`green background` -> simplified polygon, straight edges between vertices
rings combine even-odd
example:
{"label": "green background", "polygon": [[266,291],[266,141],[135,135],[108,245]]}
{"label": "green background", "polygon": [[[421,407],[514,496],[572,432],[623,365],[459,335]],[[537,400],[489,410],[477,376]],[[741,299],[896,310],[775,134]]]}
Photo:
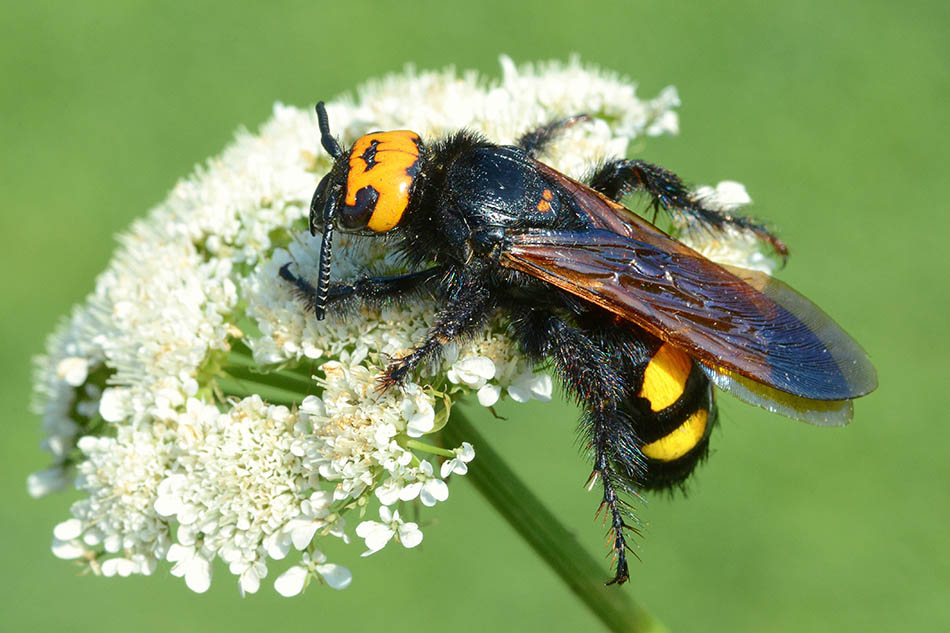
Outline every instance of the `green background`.
{"label": "green background", "polygon": [[[29,411],[30,361],[60,316],[84,297],[111,255],[114,234],[159,201],[195,164],[220,151],[240,125],[254,129],[269,116],[273,101],[307,105],[412,62],[422,69],[454,65],[498,76],[497,54],[505,51],[518,62],[580,55],[636,79],[645,98],[674,83],[682,94],[681,137],[649,141],[643,156],[674,169],[693,182],[744,181],[757,204],[752,212],[775,223],[794,253],[781,277],[818,302],[862,343],[879,369],[881,389],[857,403],[855,420],[847,429],[820,429],[782,419],[724,397],[713,457],[698,473],[688,498],[652,497],[644,516],[651,523],[624,588],[676,631],[936,631],[950,629],[947,382],[950,269],[946,253],[950,10],[945,2],[626,2],[352,2],[188,3],[188,7],[127,0],[118,2],[10,3],[0,15],[0,165],[3,405],[1,539],[4,547],[0,629],[15,631],[445,631],[598,631],[600,626],[465,481],[456,482],[416,551],[392,547],[367,560],[350,553],[355,582],[344,593],[313,587],[302,598],[282,599],[271,588],[274,572],[257,595],[241,600],[232,576],[219,567],[210,593],[196,596],[162,566],[154,576],[115,580],[85,576],[50,554],[51,526],[67,517],[68,494],[30,501],[25,492],[25,476],[47,465],[37,419]],[[589,470],[576,449],[571,405],[509,405],[501,409],[508,422],[477,418],[482,430],[594,555],[603,555],[602,527],[591,519],[598,500],[582,488]]]}

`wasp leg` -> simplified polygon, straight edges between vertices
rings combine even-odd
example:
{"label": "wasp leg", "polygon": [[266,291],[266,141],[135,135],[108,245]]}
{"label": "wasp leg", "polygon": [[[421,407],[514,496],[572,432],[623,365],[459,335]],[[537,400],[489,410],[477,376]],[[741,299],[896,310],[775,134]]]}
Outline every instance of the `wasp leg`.
{"label": "wasp leg", "polygon": [[687,223],[696,222],[720,231],[732,227],[754,233],[757,237],[770,245],[784,260],[788,254],[787,246],[760,223],[751,218],[710,208],[703,201],[687,188],[676,174],[662,167],[641,160],[615,159],[601,166],[588,180],[590,187],[619,202],[625,194],[641,191],[649,195],[655,213],[662,208],[674,218]]}
{"label": "wasp leg", "polygon": [[[388,301],[401,298],[413,292],[422,290],[428,282],[438,276],[442,271],[442,267],[433,267],[425,270],[389,277],[361,278],[350,284],[332,284],[329,289],[327,304],[353,299],[357,299],[368,305],[379,305]],[[279,276],[294,285],[294,292],[303,303],[308,311],[314,312],[318,300],[316,288],[308,281],[289,272],[289,262],[280,269]]]}
{"label": "wasp leg", "polygon": [[526,150],[529,155],[534,158],[541,154],[550,143],[556,135],[565,129],[579,122],[591,120],[588,114],[580,114],[563,119],[550,122],[524,134],[517,140],[516,145]]}
{"label": "wasp leg", "polygon": [[490,315],[494,304],[488,288],[481,284],[460,285],[448,294],[450,298],[446,307],[438,314],[436,323],[431,329],[426,339],[413,349],[411,353],[392,362],[378,380],[383,390],[402,384],[408,375],[422,364],[430,361],[439,355],[444,346],[461,338],[473,334],[482,328]]}
{"label": "wasp leg", "polygon": [[528,356],[537,360],[547,358],[553,361],[555,370],[564,385],[584,407],[585,412],[581,425],[588,439],[588,448],[592,453],[594,466],[590,481],[599,478],[603,492],[600,508],[608,511],[615,565],[615,576],[608,584],[621,584],[629,578],[627,559],[627,530],[634,530],[627,522],[627,518],[634,519],[631,509],[619,496],[619,492],[635,494],[634,483],[644,480],[646,468],[632,421],[622,408],[631,387],[627,365],[642,355],[628,335],[612,330],[581,329],[572,326],[551,313],[535,310],[512,319],[512,330],[521,342],[522,349]]}
{"label": "wasp leg", "polygon": [[605,507],[609,513],[609,529],[613,534],[612,546],[615,564],[615,575],[607,584],[622,584],[629,579],[629,574],[626,554],[629,547],[626,541],[626,529],[637,531],[624,521],[629,515],[632,519],[632,512],[625,502],[618,497],[618,488],[630,492],[621,475],[610,464],[617,459],[616,447],[612,446],[616,425],[621,424],[622,416],[617,410],[593,411],[585,420],[591,440],[590,443],[594,453],[594,467],[589,480],[592,484],[594,478],[600,478],[603,492],[602,502],[597,514]]}

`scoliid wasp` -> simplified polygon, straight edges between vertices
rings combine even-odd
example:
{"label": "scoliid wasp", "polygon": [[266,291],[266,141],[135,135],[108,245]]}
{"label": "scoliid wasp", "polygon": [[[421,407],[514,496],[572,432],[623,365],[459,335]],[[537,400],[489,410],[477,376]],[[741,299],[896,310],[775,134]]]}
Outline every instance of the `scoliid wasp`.
{"label": "scoliid wasp", "polygon": [[[391,363],[380,378],[383,387],[399,386],[414,369],[437,358],[445,345],[476,333],[494,314],[503,313],[522,353],[538,362],[546,361],[583,409],[581,423],[593,461],[592,480],[599,481],[613,539],[617,584],[628,580],[627,535],[632,511],[620,495],[681,484],[705,455],[716,414],[713,386],[776,413],[822,425],[841,425],[852,417],[852,400],[876,388],[876,372],[861,347],[815,305],[788,286],[764,273],[716,264],[619,204],[624,194],[645,193],[654,208],[714,232],[734,229],[750,232],[784,257],[785,245],[757,222],[710,208],[672,172],[641,160],[617,159],[603,163],[583,184],[551,168],[536,158],[559,131],[586,118],[574,116],[525,133],[515,145],[499,145],[465,130],[428,143],[409,130],[374,132],[360,137],[347,152],[331,134],[323,102],[316,105],[322,145],[335,162],[312,196],[310,231],[323,237],[316,287],[284,266],[280,272],[319,320],[339,302],[354,301],[376,304],[432,293],[440,304],[434,328],[406,356]],[[350,283],[330,283],[332,232],[337,229],[389,236],[407,266],[407,273],[389,277],[366,277]]]}

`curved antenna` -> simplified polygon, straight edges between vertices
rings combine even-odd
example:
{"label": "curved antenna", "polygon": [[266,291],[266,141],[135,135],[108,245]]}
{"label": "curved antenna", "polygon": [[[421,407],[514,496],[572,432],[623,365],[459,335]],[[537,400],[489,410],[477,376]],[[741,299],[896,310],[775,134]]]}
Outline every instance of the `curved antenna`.
{"label": "curved antenna", "polygon": [[336,204],[330,195],[327,199],[324,209],[324,229],[322,237],[321,250],[318,268],[318,279],[314,311],[317,321],[325,318],[327,301],[330,282],[330,270],[332,250],[332,237]]}
{"label": "curved antenna", "polygon": [[[326,313],[326,305],[329,291],[333,228],[336,204],[333,193],[325,198],[323,213],[323,229],[314,312],[317,320],[324,320]],[[316,105],[316,111],[321,137],[321,144],[327,153],[335,160],[343,156],[343,149],[330,133],[328,118],[324,102],[320,101]],[[326,189],[328,184],[326,175],[318,186],[311,204],[311,234],[315,231],[314,215],[315,207],[321,195]]]}
{"label": "curved antenna", "polygon": [[320,101],[316,104],[316,111],[318,119],[319,128],[321,133],[321,143],[323,147],[332,158],[337,159],[343,154],[343,150],[337,141],[331,135],[329,128],[328,117],[324,102]]}

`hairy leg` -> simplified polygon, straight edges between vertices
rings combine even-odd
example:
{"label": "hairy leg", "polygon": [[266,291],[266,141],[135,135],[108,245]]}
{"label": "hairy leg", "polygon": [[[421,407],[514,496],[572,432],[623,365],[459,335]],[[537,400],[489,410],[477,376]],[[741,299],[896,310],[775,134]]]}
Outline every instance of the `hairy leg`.
{"label": "hairy leg", "polygon": [[649,196],[655,212],[662,208],[674,217],[679,217],[689,222],[696,222],[720,231],[731,226],[741,230],[750,231],[767,243],[784,259],[788,253],[787,247],[778,237],[766,230],[763,225],[750,218],[710,208],[690,191],[676,174],[660,166],[639,160],[615,159],[601,166],[588,180],[590,187],[618,202],[627,193],[643,192]]}
{"label": "hairy leg", "polygon": [[445,345],[474,334],[484,326],[493,310],[494,303],[490,292],[486,285],[477,281],[470,281],[455,286],[447,295],[449,299],[437,316],[436,324],[432,327],[424,341],[419,344],[407,355],[392,362],[379,379],[380,385],[384,390],[403,383],[407,376],[423,364],[429,362],[438,356]]}
{"label": "hairy leg", "polygon": [[[348,284],[330,284],[327,304],[354,299],[370,305],[376,305],[400,298],[422,289],[427,283],[436,279],[444,270],[440,267],[433,267],[426,270],[388,277],[365,277]],[[289,272],[290,262],[280,269],[279,276],[294,285],[294,292],[309,311],[313,312],[319,298],[316,288],[308,281]]]}
{"label": "hairy leg", "polygon": [[581,114],[550,122],[526,133],[521,136],[516,143],[520,147],[526,150],[530,156],[536,157],[543,152],[557,134],[569,127],[579,122],[591,120],[589,116],[585,114]]}
{"label": "hairy leg", "polygon": [[629,397],[631,376],[627,369],[631,356],[636,357],[638,347],[629,344],[629,336],[614,328],[598,331],[575,327],[550,312],[533,310],[512,320],[512,330],[520,340],[524,352],[534,359],[549,358],[562,382],[585,409],[581,422],[593,460],[593,468],[589,482],[600,480],[603,493],[599,511],[606,508],[615,562],[615,576],[609,583],[624,583],[629,577],[627,559],[627,530],[637,531],[626,520],[634,518],[631,509],[618,493],[637,494],[634,485],[646,477],[646,464],[640,452],[640,443],[628,410],[622,405]]}

